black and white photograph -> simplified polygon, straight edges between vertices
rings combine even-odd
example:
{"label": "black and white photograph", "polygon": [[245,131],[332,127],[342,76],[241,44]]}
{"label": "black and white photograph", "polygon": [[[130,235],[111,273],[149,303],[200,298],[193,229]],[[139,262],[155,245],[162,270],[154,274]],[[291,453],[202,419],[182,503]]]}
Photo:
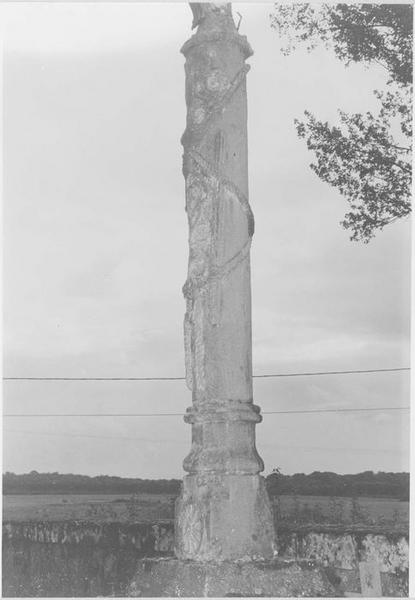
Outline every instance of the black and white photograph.
{"label": "black and white photograph", "polygon": [[415,426],[411,402],[413,31],[413,3],[188,2],[19,0],[0,3],[2,117],[2,598],[171,597],[365,598],[415,596],[411,470],[411,431]]}

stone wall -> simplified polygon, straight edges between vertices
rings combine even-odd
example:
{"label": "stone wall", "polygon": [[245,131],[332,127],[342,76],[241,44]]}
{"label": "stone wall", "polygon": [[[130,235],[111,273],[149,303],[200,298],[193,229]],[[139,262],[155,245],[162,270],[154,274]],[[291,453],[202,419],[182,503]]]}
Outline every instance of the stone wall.
{"label": "stone wall", "polygon": [[379,592],[384,596],[408,596],[409,544],[408,534],[397,531],[382,532],[377,528],[367,528],[363,529],[325,526],[321,527],[286,528],[278,531],[279,556],[289,560],[313,560],[325,567],[332,582],[344,593],[368,596],[362,588],[362,570],[366,565],[379,573]]}
{"label": "stone wall", "polygon": [[[87,596],[126,595],[128,587],[136,572],[138,560],[144,557],[167,557],[173,554],[173,521],[160,522],[156,524],[131,524],[82,522],[78,521],[48,522],[44,521],[18,522],[9,521],[3,524],[3,597]],[[330,527],[288,528],[278,530],[279,559],[289,561],[310,561],[323,566],[329,579],[341,595],[358,595],[362,594],[361,577],[361,565],[374,564],[380,573],[382,596],[408,596],[408,536],[401,532],[384,532],[374,529],[350,529]]]}
{"label": "stone wall", "polygon": [[83,597],[109,595],[123,596],[129,583],[135,572],[137,560],[142,557],[171,555],[173,546],[173,528],[172,523],[121,525],[116,523],[102,524],[72,521],[59,522],[41,521],[31,522],[7,522],[3,524],[3,596],[26,597],[82,596]]}

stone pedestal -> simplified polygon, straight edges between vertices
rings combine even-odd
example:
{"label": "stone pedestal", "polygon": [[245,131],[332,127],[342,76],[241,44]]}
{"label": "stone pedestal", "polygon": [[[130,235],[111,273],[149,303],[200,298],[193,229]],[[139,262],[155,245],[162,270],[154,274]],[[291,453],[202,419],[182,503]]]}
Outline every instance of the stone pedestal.
{"label": "stone pedestal", "polygon": [[243,559],[271,559],[274,555],[274,532],[272,515],[263,479],[259,474],[264,467],[255,447],[255,425],[261,421],[258,407],[253,404],[251,338],[250,246],[254,229],[254,220],[248,199],[247,120],[246,75],[250,67],[244,61],[253,53],[246,39],[238,33],[232,17],[230,4],[191,4],[197,31],[181,49],[185,56],[187,121],[182,140],[184,149],[183,170],[186,182],[186,208],[189,225],[189,256],[188,277],[183,289],[186,300],[186,312],[184,326],[187,386],[192,390],[192,404],[184,418],[192,427],[192,444],[190,453],[184,461],[185,477],[181,496],[176,504],[176,555],[182,559],[221,561]]}
{"label": "stone pedestal", "polygon": [[220,564],[188,562],[171,559],[144,559],[139,561],[137,571],[127,591],[128,596],[141,597],[334,597],[342,595],[329,580],[323,570],[311,562],[295,562],[273,561],[259,563],[227,562]]}
{"label": "stone pedestal", "polygon": [[254,560],[273,556],[274,533],[271,513],[262,478],[257,475],[189,475],[184,478],[183,491],[176,506],[176,555],[182,559],[196,559],[200,561],[217,561],[237,559]]}

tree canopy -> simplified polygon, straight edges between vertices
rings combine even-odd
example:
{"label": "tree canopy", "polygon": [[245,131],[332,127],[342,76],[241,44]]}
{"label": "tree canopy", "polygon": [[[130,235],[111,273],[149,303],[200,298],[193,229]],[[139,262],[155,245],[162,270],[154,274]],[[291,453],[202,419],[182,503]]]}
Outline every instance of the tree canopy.
{"label": "tree canopy", "polygon": [[281,51],[287,55],[302,43],[310,52],[320,44],[334,51],[336,57],[347,65],[353,62],[381,65],[388,72],[387,91],[373,91],[380,105],[377,115],[370,112],[349,114],[339,110],[339,123],[334,125],[321,121],[305,110],[305,120],[295,120],[298,135],[306,141],[308,148],[315,153],[315,161],[310,166],[320,179],[338,189],[351,205],[341,225],[351,230],[351,239],[367,242],[374,236],[376,231],[399,218],[409,215],[411,208],[412,73],[412,45],[413,31],[412,6],[408,4],[340,4],[334,5],[288,4],[275,4],[271,19],[271,26],[278,31],[282,43]]}

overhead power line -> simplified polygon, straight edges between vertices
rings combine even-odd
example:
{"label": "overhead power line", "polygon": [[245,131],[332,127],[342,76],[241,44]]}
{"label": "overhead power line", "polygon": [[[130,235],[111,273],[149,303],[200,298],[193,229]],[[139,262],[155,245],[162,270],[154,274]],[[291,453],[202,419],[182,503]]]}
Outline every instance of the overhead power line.
{"label": "overhead power line", "polygon": [[[3,417],[17,418],[24,417],[36,418],[45,417],[126,417],[159,417],[182,416],[185,414],[176,412],[174,413],[61,413],[41,413],[33,414],[24,413],[4,414]],[[264,415],[287,414],[336,413],[357,412],[390,411],[396,411],[409,410],[410,406],[401,406],[399,407],[378,407],[356,408],[342,408],[298,410],[264,411],[261,413]]]}
{"label": "overhead power line", "polygon": [[185,377],[3,377],[3,380],[8,381],[178,381],[185,380]]}
{"label": "overhead power line", "polygon": [[278,411],[265,411],[261,414],[295,414],[299,413],[303,414],[316,413],[333,413],[356,412],[386,411],[394,411],[409,410],[411,406],[402,406],[398,407],[377,407],[359,408],[319,409],[314,409],[295,411],[296,410]]}
{"label": "overhead power line", "polygon": [[410,367],[402,367],[398,368],[373,369],[359,370],[352,370],[334,371],[312,372],[288,373],[272,374],[254,375],[253,377],[257,378],[278,377],[310,376],[333,375],[356,374],[375,373],[390,372],[407,371],[411,370]]}
{"label": "overhead power line", "polygon": [[[186,377],[2,377],[6,381],[183,381]],[[310,376],[338,375],[353,374],[378,373],[390,372],[409,371],[411,367],[400,367],[398,368],[370,369],[360,370],[321,371],[317,372],[274,373],[270,374],[265,374],[253,375],[253,378],[280,378],[287,377]]]}
{"label": "overhead power line", "polygon": [[[156,439],[150,438],[118,436],[96,435],[77,433],[54,432],[46,431],[22,430],[4,429],[4,433],[11,433],[15,434],[54,437],[88,438],[97,439],[110,439],[120,441],[147,442],[152,443],[188,445],[188,440],[176,440],[164,438],[158,438]],[[337,451],[349,453],[363,452],[370,453],[383,453],[400,452],[400,449],[392,448],[385,448],[381,449],[377,448],[359,447],[335,447],[304,445],[299,446],[297,445],[268,443],[260,440],[259,445],[281,450],[285,449],[294,450],[313,450],[317,451],[324,450]]]}
{"label": "overhead power line", "polygon": [[128,441],[137,441],[149,443],[159,443],[163,444],[166,443],[184,445],[188,444],[188,440],[178,440],[154,437],[155,438],[147,438],[131,436],[117,436],[99,435],[76,433],[36,431],[24,430],[4,429],[4,433],[11,433],[27,435],[34,435],[58,437],[84,438],[97,439],[106,439]]}

